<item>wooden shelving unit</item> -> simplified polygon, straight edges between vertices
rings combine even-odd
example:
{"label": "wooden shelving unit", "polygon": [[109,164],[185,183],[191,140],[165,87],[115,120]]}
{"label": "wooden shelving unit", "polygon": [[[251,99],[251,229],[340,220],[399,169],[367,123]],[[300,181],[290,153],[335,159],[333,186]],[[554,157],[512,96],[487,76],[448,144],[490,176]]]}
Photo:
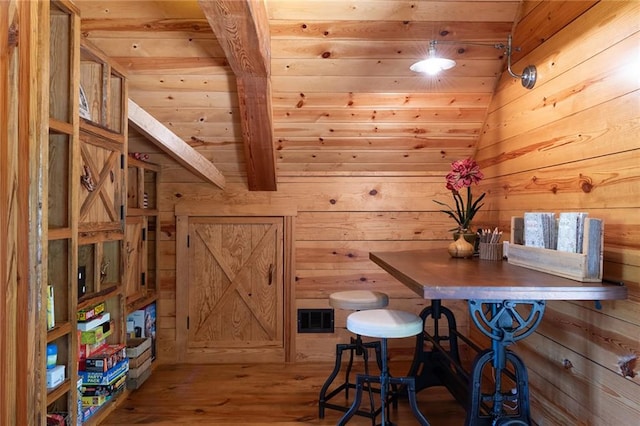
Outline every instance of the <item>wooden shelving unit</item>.
{"label": "wooden shelving unit", "polygon": [[[50,285],[53,293],[53,328],[47,317],[48,306],[43,306],[45,322],[42,326],[46,331],[46,345],[54,345],[57,349],[57,365],[65,365],[65,380],[53,388],[47,388],[46,380],[42,380],[46,400],[47,412],[69,412],[71,421],[75,425],[77,413],[77,338],[75,316],[75,309],[77,298],[75,278],[77,267],[78,227],[78,200],[76,186],[79,176],[77,169],[79,153],[79,127],[77,95],[78,91],[77,75],[79,68],[79,11],[71,2],[49,2],[49,20],[50,28],[49,51],[49,140],[47,145],[45,166],[47,211],[47,243],[44,256],[47,260],[45,278],[48,286],[43,286],[43,300],[47,302]],[[46,357],[43,357],[42,371],[46,370]]]}
{"label": "wooden shelving unit", "polygon": [[[43,380],[42,394],[46,396],[47,412],[68,413],[69,424],[78,424],[78,350],[77,311],[104,302],[113,327],[107,342],[124,344],[126,331],[125,270],[127,263],[125,247],[127,120],[126,103],[127,95],[125,74],[110,62],[98,49],[80,40],[80,21],[78,9],[70,2],[63,0],[49,2],[50,41],[49,68],[49,139],[46,164],[47,244],[44,255],[47,260],[45,277],[53,292],[53,326],[43,322],[42,327],[46,328],[46,344],[55,344],[57,348],[57,364],[65,365],[65,381],[49,390]],[[123,393],[102,406],[86,423],[95,424],[120,401]],[[85,282],[81,292],[78,277],[80,270],[84,272]],[[43,286],[43,300],[47,300],[49,287]],[[44,379],[46,366],[43,355],[42,373]],[[46,306],[43,306],[43,318],[47,318]]]}
{"label": "wooden shelving unit", "polygon": [[[76,310],[89,308],[103,302],[111,318],[111,332],[106,341],[111,344],[124,343],[126,331],[125,320],[125,270],[127,262],[125,246],[126,179],[127,125],[125,100],[127,96],[125,74],[96,48],[86,41],[82,41],[80,48],[79,84],[83,94],[86,108],[79,110],[80,146],[78,192],[79,203],[78,224],[78,267],[84,271],[84,291],[78,295]],[[95,424],[122,399],[123,393],[119,393],[88,418],[86,424]]]}
{"label": "wooden shelving unit", "polygon": [[127,159],[127,191],[126,248],[127,254],[126,291],[127,313],[137,310],[156,300],[157,278],[157,266],[156,233],[158,217],[157,200],[157,186],[161,169],[159,165],[139,160],[130,155]]}

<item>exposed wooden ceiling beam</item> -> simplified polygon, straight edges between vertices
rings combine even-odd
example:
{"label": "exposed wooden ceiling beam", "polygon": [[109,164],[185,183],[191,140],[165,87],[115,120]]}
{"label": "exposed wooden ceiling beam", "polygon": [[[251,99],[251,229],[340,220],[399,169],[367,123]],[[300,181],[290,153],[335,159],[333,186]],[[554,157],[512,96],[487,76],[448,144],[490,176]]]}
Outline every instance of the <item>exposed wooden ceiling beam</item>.
{"label": "exposed wooden ceiling beam", "polygon": [[262,191],[277,191],[272,119],[271,102],[270,38],[268,17],[263,0],[199,0],[199,4],[220,44],[236,77],[248,183],[249,190]]}
{"label": "exposed wooden ceiling beam", "polygon": [[130,125],[144,135],[157,146],[185,167],[196,175],[212,183],[222,189],[225,187],[225,177],[212,163],[152,116],[130,99],[128,101],[128,117]]}

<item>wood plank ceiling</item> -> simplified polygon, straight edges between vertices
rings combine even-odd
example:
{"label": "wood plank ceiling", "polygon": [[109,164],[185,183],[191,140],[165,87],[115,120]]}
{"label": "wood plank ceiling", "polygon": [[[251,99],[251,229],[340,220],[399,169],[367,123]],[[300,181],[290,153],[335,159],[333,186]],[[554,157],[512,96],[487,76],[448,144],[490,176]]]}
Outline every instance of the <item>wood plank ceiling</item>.
{"label": "wood plank ceiling", "polygon": [[[200,0],[150,1],[90,1],[77,1],[82,17],[82,34],[128,71],[130,98],[212,162],[229,180],[246,181],[250,190],[275,190],[277,177],[305,175],[416,175],[443,174],[452,160],[473,155],[494,89],[505,65],[504,52],[491,46],[466,45],[459,41],[505,42],[520,12],[520,1],[338,0],[264,0]],[[408,66],[426,56],[429,39],[450,40],[457,43],[438,45],[438,54],[457,60],[457,66],[435,78],[411,72]],[[232,25],[238,31],[233,37],[217,39],[213,32],[232,34]],[[226,7],[226,21],[214,17]]]}

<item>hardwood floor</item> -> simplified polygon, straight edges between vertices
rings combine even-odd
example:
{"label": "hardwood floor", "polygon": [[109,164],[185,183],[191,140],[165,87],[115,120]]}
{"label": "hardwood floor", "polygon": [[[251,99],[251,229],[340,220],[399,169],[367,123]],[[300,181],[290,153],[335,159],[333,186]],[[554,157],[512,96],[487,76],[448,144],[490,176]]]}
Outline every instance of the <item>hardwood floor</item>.
{"label": "hardwood floor", "polygon": [[[317,425],[335,425],[343,413],[333,410],[326,409],[324,420],[318,418],[318,394],[333,365],[328,364],[259,364],[158,366],[151,376],[139,390],[133,391],[125,401],[103,421],[102,425],[120,426],[145,424],[162,425],[294,425],[298,424]],[[465,410],[442,388],[430,388],[418,393],[419,407],[432,426],[461,426],[464,422]],[[418,425],[413,417],[407,399],[401,399],[397,410],[391,409],[391,420],[398,426]],[[355,416],[349,421],[349,426],[371,425],[371,419]],[[391,371],[407,371],[407,365],[391,365]],[[341,401],[338,395],[331,402]]]}

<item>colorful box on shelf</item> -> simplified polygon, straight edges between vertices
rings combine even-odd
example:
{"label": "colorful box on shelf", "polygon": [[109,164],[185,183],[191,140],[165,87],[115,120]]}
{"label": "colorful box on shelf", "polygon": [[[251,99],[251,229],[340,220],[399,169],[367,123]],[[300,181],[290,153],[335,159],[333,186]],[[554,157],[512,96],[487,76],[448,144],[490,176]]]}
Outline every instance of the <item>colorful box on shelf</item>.
{"label": "colorful box on shelf", "polygon": [[155,360],[156,358],[156,303],[154,302],[148,305],[144,308],[145,314],[145,337],[150,337],[151,339],[152,359]]}
{"label": "colorful box on shelf", "polygon": [[129,368],[128,359],[124,359],[117,364],[106,372],[95,372],[79,371],[78,374],[83,380],[83,386],[90,385],[107,385],[127,372]]}
{"label": "colorful box on shelf", "polygon": [[84,371],[106,372],[111,368],[124,359],[127,358],[125,346],[124,344],[118,344],[114,345],[109,345],[102,350],[86,358],[84,364]]}
{"label": "colorful box on shelf", "polygon": [[83,331],[88,331],[92,329],[109,321],[110,319],[110,313],[106,312],[98,316],[96,316],[89,320],[84,322],[77,322],[77,329]]}
{"label": "colorful box on shelf", "polygon": [[113,329],[111,322],[107,322],[91,330],[87,331],[80,331],[80,340],[81,344],[93,344],[103,340],[111,334]]}
{"label": "colorful box on shelf", "polygon": [[107,399],[107,395],[85,396],[83,395],[81,399],[83,407],[94,406],[98,407],[103,405],[106,401]]}
{"label": "colorful box on shelf", "polygon": [[104,312],[105,308],[105,304],[106,303],[102,302],[98,304],[89,308],[79,310],[77,313],[77,321],[87,321],[99,315]]}
{"label": "colorful box on shelf", "polygon": [[46,426],[66,426],[69,419],[69,418],[68,414],[64,413],[47,413],[46,418]]}
{"label": "colorful box on shelf", "polygon": [[[80,360],[83,360],[95,353],[99,352],[108,346],[106,339],[102,339],[94,343],[84,344],[80,343],[80,337],[78,340],[79,343],[78,348],[78,356]],[[80,336],[81,332],[78,332]]]}
{"label": "colorful box on shelf", "polygon": [[89,406],[85,407],[83,406],[81,415],[79,418],[83,423],[88,421],[92,415],[96,413],[101,407],[99,406]]}
{"label": "colorful box on shelf", "polygon": [[65,379],[65,365],[56,365],[55,367],[46,370],[46,374],[47,388],[50,389],[54,388],[61,384]]}
{"label": "colorful box on shelf", "polygon": [[127,374],[123,374],[115,379],[110,383],[105,385],[81,385],[80,391],[83,396],[93,396],[104,395],[106,396],[114,394],[124,386],[127,378]]}
{"label": "colorful box on shelf", "polygon": [[127,317],[127,337],[143,338],[148,336],[145,335],[145,310],[137,310],[130,313]]}

